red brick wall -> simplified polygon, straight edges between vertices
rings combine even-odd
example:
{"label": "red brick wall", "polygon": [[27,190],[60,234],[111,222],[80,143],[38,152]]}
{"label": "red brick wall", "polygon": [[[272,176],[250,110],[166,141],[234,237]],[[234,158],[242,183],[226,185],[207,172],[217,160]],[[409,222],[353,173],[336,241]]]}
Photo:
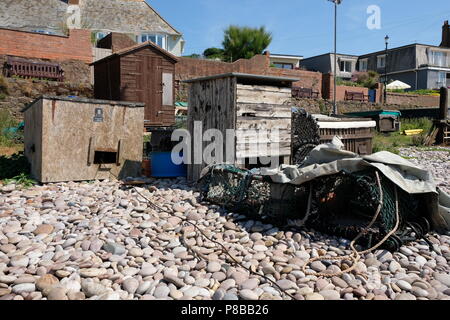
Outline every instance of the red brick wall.
{"label": "red brick wall", "polygon": [[391,104],[408,105],[414,106],[431,107],[439,107],[440,101],[440,96],[422,95],[416,95],[387,92],[387,103]]}
{"label": "red brick wall", "polygon": [[[334,96],[334,79],[332,74],[324,74],[323,77],[322,89],[323,94],[322,95],[323,99],[333,100]],[[348,91],[357,92],[361,92],[368,96],[369,89],[364,87],[342,86],[337,85],[336,94],[336,101],[345,101],[345,92]],[[382,94],[382,88],[382,84],[378,84],[378,88],[381,88],[381,89],[377,89],[376,102],[381,102]]]}
{"label": "red brick wall", "polygon": [[176,80],[182,80],[225,73],[235,72],[255,74],[265,75],[280,76],[295,78],[299,78],[301,80],[292,84],[295,86],[312,88],[316,91],[322,92],[322,74],[318,72],[312,72],[301,70],[295,70],[272,68],[271,69],[268,55],[257,55],[250,59],[241,59],[233,63],[202,59],[197,59],[182,57],[176,65]]}
{"label": "red brick wall", "polygon": [[80,60],[86,63],[91,63],[93,59],[92,53],[91,34],[90,30],[70,30],[69,36],[62,36],[50,35],[28,32],[5,29],[0,29],[0,55],[9,55],[30,58],[57,60]]}

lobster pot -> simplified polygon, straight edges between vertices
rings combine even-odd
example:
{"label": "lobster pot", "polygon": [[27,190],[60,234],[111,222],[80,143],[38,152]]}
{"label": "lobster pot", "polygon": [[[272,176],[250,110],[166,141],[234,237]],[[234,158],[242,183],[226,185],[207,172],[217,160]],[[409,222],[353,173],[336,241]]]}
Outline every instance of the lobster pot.
{"label": "lobster pot", "polygon": [[144,104],[75,98],[43,96],[32,103],[23,110],[25,123],[24,136],[24,148],[25,154],[31,165],[31,171],[34,178],[43,183],[54,182],[91,180],[98,179],[111,179],[141,176],[141,166],[143,150]]}
{"label": "lobster pot", "polygon": [[315,115],[317,119],[319,127],[320,141],[322,143],[330,143],[335,136],[341,139],[344,145],[344,149],[361,155],[368,155],[372,153],[372,143],[376,126],[376,122],[369,119],[329,117],[320,115]]}
{"label": "lobster pot", "polygon": [[[299,79],[237,73],[230,73],[184,81],[190,84],[188,116],[188,129],[194,142],[191,147],[192,164],[188,164],[188,180],[197,180],[200,176],[201,170],[208,164],[224,162],[248,169],[254,167],[271,166],[275,161],[266,161],[268,156],[280,163],[289,164],[291,155],[291,107],[288,103],[291,97],[291,83]],[[219,132],[224,137],[218,149],[221,157],[217,157],[211,161],[202,157],[202,152],[210,143],[206,141],[210,138],[203,135],[213,132]],[[201,157],[195,161],[196,154]]]}

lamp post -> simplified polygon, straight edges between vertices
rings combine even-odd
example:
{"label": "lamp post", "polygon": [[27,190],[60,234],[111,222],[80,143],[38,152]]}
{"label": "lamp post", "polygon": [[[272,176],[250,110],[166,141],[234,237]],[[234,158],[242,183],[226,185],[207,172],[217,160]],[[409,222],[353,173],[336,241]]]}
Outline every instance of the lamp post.
{"label": "lamp post", "polygon": [[385,40],[385,66],[384,83],[384,102],[386,105],[387,101],[387,69],[388,53],[388,49],[389,37],[390,36],[386,35]]}
{"label": "lamp post", "polygon": [[337,113],[336,93],[337,81],[337,75],[336,77],[337,69],[337,6],[342,3],[343,0],[327,0],[334,3],[334,55],[334,83],[333,110],[333,114],[336,115]]}

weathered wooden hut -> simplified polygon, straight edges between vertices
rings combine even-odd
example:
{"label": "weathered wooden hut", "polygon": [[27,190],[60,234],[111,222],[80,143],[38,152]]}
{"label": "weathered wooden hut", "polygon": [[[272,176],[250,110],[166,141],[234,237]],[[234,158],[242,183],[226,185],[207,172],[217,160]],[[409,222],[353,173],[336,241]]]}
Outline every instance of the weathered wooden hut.
{"label": "weathered wooden hut", "polygon": [[[228,163],[244,167],[248,167],[249,160],[256,161],[269,155],[267,150],[275,149],[275,153],[271,153],[271,157],[278,157],[281,163],[289,164],[291,153],[291,105],[285,103],[292,97],[292,83],[300,79],[238,73],[229,73],[184,81],[190,84],[189,95],[188,122],[188,129],[193,140],[191,158],[192,164],[188,164],[188,179],[197,180],[200,176],[201,170],[207,165],[203,158],[201,163],[195,163],[194,155],[196,150],[204,149],[208,142],[201,142],[204,133],[209,129],[218,129],[226,139],[228,128],[234,131],[233,151],[227,150],[225,141],[223,142],[222,159]],[[277,131],[279,137],[274,139],[270,132]],[[201,128],[194,123],[201,121]],[[198,134],[202,135],[199,140]]]}
{"label": "weathered wooden hut", "polygon": [[117,51],[111,55],[90,64],[94,66],[94,94],[96,99],[103,99],[120,101],[141,102],[145,103],[145,119],[144,124],[147,129],[151,127],[165,127],[172,126],[175,122],[175,109],[174,105],[175,89],[175,65],[179,59],[172,54],[149,41],[121,50]]}

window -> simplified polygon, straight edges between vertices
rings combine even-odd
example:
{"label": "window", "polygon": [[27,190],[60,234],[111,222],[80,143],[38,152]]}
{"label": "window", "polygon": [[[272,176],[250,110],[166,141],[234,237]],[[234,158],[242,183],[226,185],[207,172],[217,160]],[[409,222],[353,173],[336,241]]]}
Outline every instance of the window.
{"label": "window", "polygon": [[377,59],[377,68],[385,68],[386,64],[386,55],[381,55],[383,56],[378,56]]}
{"label": "window", "polygon": [[108,34],[109,33],[101,32],[97,32],[95,36],[96,36],[96,40],[100,40],[107,36]]}
{"label": "window", "polygon": [[167,50],[167,37],[166,35],[152,34],[142,34],[138,40],[138,41],[142,43],[143,42],[150,41],[156,44],[160,47]]}
{"label": "window", "polygon": [[447,67],[447,56],[446,52],[438,51],[431,51],[430,60],[430,64],[434,66]]}
{"label": "window", "polygon": [[362,59],[361,61],[360,59],[359,66],[359,71],[364,72],[366,72],[368,69],[368,59]]}
{"label": "window", "polygon": [[438,86],[441,87],[446,86],[447,77],[447,73],[445,72],[439,72],[438,75]]}
{"label": "window", "polygon": [[289,63],[280,63],[277,62],[273,63],[276,68],[287,69],[293,69],[293,64]]}
{"label": "window", "polygon": [[340,71],[343,72],[351,73],[352,71],[352,62],[350,61],[341,60],[340,63]]}

